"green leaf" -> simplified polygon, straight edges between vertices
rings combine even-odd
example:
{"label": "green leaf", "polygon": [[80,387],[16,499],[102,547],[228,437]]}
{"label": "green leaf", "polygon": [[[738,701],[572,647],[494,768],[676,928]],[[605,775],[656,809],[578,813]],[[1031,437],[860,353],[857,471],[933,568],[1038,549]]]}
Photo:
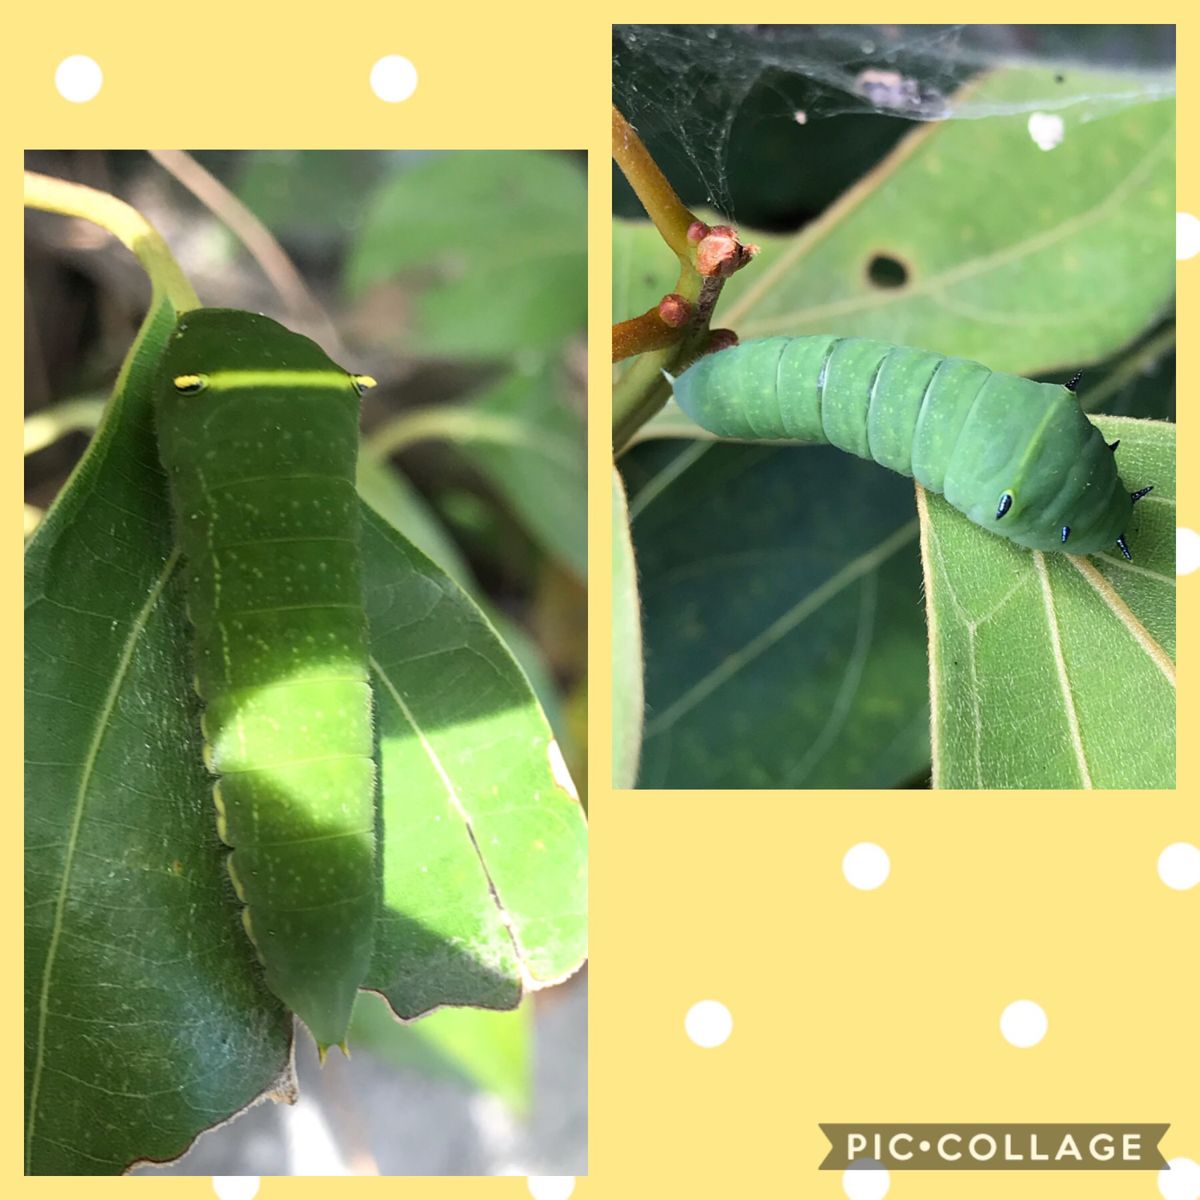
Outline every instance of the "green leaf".
{"label": "green leaf", "polygon": [[644,708],[641,615],[637,584],[637,572],[631,539],[627,504],[620,474],[614,469],[612,477],[612,671],[612,783],[617,788],[633,787],[636,782],[640,753]]}
{"label": "green leaf", "polygon": [[97,437],[27,550],[25,638],[26,834],[26,1174],[117,1174],[137,1159],[168,1160],[182,1153],[197,1134],[271,1092],[291,1093],[291,1017],[267,990],[252,949],[241,928],[215,828],[209,780],[201,762],[197,702],[192,688],[181,573],[175,569],[165,481],[158,465],[151,418],[153,372],[177,314],[165,300],[153,311],[130,355]]}
{"label": "green leaf", "polygon": [[367,992],[359,992],[350,1034],[354,1044],[396,1067],[418,1070],[426,1074],[456,1078],[500,1097],[518,1116],[527,1113],[531,1101],[533,1035],[532,1004],[527,1002],[514,1010],[501,1012],[464,1008],[439,1010],[409,1025],[397,1021],[382,998]]}
{"label": "green leaf", "polygon": [[[501,612],[489,608],[465,559],[435,511],[401,471],[385,459],[370,453],[369,448],[359,455],[358,488],[361,497],[394,528],[453,579],[485,612],[500,638],[516,658],[530,683],[538,701],[556,731],[560,730],[563,717],[557,685],[544,659],[539,645],[522,626]],[[574,479],[572,495],[583,493]]]}
{"label": "green leaf", "polygon": [[[1046,153],[1031,140],[1027,113],[923,125],[817,221],[797,235],[743,234],[761,247],[758,258],[727,282],[713,324],[734,327],[742,338],[827,332],[870,337],[976,359],[995,369],[1024,374],[1095,361],[1121,348],[1170,306],[1174,291],[1174,102],[1157,100],[1084,121],[1070,105],[1058,111],[1066,126],[1062,144]],[[624,318],[643,310],[673,286],[675,265],[646,222],[614,222],[614,314]],[[973,85],[976,100],[1005,105],[1057,89],[1063,97],[1099,94],[1125,77],[1072,70],[1060,86],[1044,68],[992,72]],[[889,287],[872,282],[870,268],[876,257],[897,259],[908,271],[905,286]]]}
{"label": "green leaf", "polygon": [[679,262],[667,248],[658,232],[649,220],[614,219],[612,227],[612,321],[616,324],[646,311],[674,289],[679,273]]}
{"label": "green leaf", "polygon": [[434,157],[397,176],[376,192],[347,266],[346,287],[355,298],[376,284],[399,282],[413,303],[411,326],[403,340],[423,354],[507,358],[523,350],[549,350],[583,329],[586,321],[586,189],[583,171],[562,155],[532,151],[492,151]]}
{"label": "green leaf", "polygon": [[442,1003],[511,1008],[519,999],[522,976],[541,987],[574,973],[586,953],[586,827],[555,741],[521,671],[482,615],[445,575],[370,510],[364,510],[363,556],[381,751],[384,891],[374,962],[365,986],[384,993],[399,1016],[412,1017]]}
{"label": "green leaf", "polygon": [[469,566],[452,538],[433,509],[402,472],[392,467],[384,458],[361,451],[358,462],[357,485],[361,498],[418,549],[433,561],[463,589],[469,592],[474,586]]}
{"label": "green leaf", "polygon": [[928,764],[928,725],[916,523],[910,481],[829,448],[747,446],[709,442],[680,446],[659,442],[639,446],[623,458],[641,586],[646,654],[646,713],[640,787],[887,787],[907,783]]}
{"label": "green leaf", "polygon": [[[1174,101],[1160,99],[1087,121],[1069,106],[1055,113],[1064,121],[1063,141],[1048,153],[1033,143],[1026,114],[930,124],[915,133],[818,221],[796,238],[765,238],[760,260],[730,281],[719,311],[720,323],[734,326],[741,337],[828,332],[861,335],[975,359],[997,370],[1025,374],[1102,359],[1133,338],[1171,305],[1174,291]],[[1057,86],[1062,98],[1101,93],[1122,78],[1072,70],[1061,85],[1053,85],[1053,69],[998,70],[973,85],[975,98],[1001,105],[1021,102]],[[894,288],[872,282],[870,268],[877,256],[898,260],[908,272],[905,286]]]}
{"label": "green leaf", "polygon": [[1136,505],[1128,534],[1136,559],[1129,564],[1116,552],[1085,557],[1027,552],[972,525],[937,495],[926,495],[926,593],[931,632],[931,693],[937,698],[934,728],[934,782],[943,787],[1171,788],[1175,783],[1175,426],[1106,416],[1096,420],[1107,440],[1121,439],[1117,466],[1131,490],[1153,483],[1155,491]]}

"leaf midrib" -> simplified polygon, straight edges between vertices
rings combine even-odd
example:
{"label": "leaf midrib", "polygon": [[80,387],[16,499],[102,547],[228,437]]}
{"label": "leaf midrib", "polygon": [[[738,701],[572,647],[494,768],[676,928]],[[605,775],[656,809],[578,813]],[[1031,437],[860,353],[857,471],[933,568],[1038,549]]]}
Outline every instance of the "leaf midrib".
{"label": "leaf midrib", "polygon": [[533,991],[537,986],[516,934],[511,916],[502,899],[474,830],[473,822],[452,778],[425,732],[384,667],[373,654],[369,658],[370,666],[412,730],[429,762],[445,790],[449,801],[461,820],[471,846],[488,886],[492,900],[501,918],[501,923],[513,948],[521,973],[523,986]]}
{"label": "leaf midrib", "polygon": [[868,572],[877,568],[912,539],[919,529],[915,518],[900,527],[870,549],[860,554],[835,574],[800,600],[738,650],[728,655],[715,667],[689,688],[660,714],[645,724],[645,739],[659,735],[672,727],[678,718],[707,698],[742,669],[793,630],[832,598]]}
{"label": "leaf midrib", "polygon": [[62,879],[55,905],[55,912],[43,970],[38,1002],[38,1020],[26,1135],[25,1172],[31,1174],[33,1142],[37,1123],[40,1089],[45,1063],[45,1036],[48,1025],[50,991],[57,953],[63,930],[65,911],[86,801],[95,766],[136,647],[148,621],[178,563],[179,553],[176,548],[168,557],[146,600],[134,619],[124,643],[111,684],[99,713],[92,739],[83,763],[67,843]]}

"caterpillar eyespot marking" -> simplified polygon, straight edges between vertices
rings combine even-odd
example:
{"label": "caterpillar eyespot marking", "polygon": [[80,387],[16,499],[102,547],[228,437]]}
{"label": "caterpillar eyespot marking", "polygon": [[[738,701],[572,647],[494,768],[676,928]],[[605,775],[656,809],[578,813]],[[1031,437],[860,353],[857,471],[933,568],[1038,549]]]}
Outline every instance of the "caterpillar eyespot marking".
{"label": "caterpillar eyespot marking", "polygon": [[[219,839],[230,849],[225,860],[246,930],[273,992],[304,1021],[321,1047],[344,1041],[355,994],[370,964],[376,903],[372,715],[356,504],[344,502],[355,490],[360,394],[375,380],[343,371],[314,343],[259,315],[201,308],[179,323],[165,353],[155,402],[159,453],[169,481],[177,543],[186,561],[187,613],[192,626],[194,685],[204,704],[201,728]],[[306,658],[296,648],[319,642],[323,651]],[[211,393],[202,404],[191,400],[200,391]]]}
{"label": "caterpillar eyespot marking", "polygon": [[182,374],[175,377],[172,382],[177,392],[183,395],[194,395],[206,389],[207,383],[205,376],[197,374]]}
{"label": "caterpillar eyespot marking", "polygon": [[974,523],[1017,544],[1035,549],[1085,555],[1115,547],[1127,558],[1132,558],[1125,536],[1133,505],[1149,488],[1130,493],[1120,479],[1114,457],[1117,443],[1108,445],[1084,414],[1072,390],[1079,378],[1066,385],[1042,383],[993,371],[979,363],[867,339],[821,335],[753,340],[701,357],[674,381],[675,399],[693,421],[717,436],[749,440],[778,438],[830,444],[912,477],[925,488],[938,493]]}

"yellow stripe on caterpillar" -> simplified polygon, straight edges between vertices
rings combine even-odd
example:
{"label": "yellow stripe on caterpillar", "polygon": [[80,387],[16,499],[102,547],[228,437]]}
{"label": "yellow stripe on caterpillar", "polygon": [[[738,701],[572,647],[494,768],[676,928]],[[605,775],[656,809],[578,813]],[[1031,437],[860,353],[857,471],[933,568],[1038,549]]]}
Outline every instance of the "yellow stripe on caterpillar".
{"label": "yellow stripe on caterpillar", "polygon": [[241,911],[241,919],[245,933],[257,951],[258,945],[253,930],[249,907],[244,907]]}
{"label": "yellow stripe on caterpillar", "polygon": [[237,874],[233,861],[233,855],[226,856],[226,868],[238,899],[245,906],[246,900],[244,888]]}
{"label": "yellow stripe on caterpillar", "polygon": [[232,369],[215,371],[205,374],[182,374],[172,378],[172,384],[181,395],[258,388],[285,389],[313,388],[320,389],[343,387],[348,384],[359,394],[366,388],[375,386],[376,382],[371,376],[363,375],[352,376],[344,372],[327,370],[304,370],[282,368],[247,370]]}
{"label": "yellow stripe on caterpillar", "polygon": [[228,839],[227,818],[225,805],[220,790],[220,782],[213,784],[212,797],[216,812],[216,823],[219,839],[226,845],[231,845]]}

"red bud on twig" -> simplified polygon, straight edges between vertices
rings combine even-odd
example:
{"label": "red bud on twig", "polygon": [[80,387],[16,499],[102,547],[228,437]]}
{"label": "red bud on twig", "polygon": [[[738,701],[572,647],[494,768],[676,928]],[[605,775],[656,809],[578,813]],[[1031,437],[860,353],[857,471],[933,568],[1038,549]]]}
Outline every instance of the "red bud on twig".
{"label": "red bud on twig", "polygon": [[669,293],[663,297],[658,306],[658,313],[662,321],[671,328],[680,328],[690,320],[694,312],[694,305],[684,297],[676,293]]}
{"label": "red bud on twig", "polygon": [[708,277],[727,277],[739,269],[757,252],[757,247],[744,247],[739,241],[736,231],[730,225],[713,226],[697,245],[696,264],[699,274]]}

